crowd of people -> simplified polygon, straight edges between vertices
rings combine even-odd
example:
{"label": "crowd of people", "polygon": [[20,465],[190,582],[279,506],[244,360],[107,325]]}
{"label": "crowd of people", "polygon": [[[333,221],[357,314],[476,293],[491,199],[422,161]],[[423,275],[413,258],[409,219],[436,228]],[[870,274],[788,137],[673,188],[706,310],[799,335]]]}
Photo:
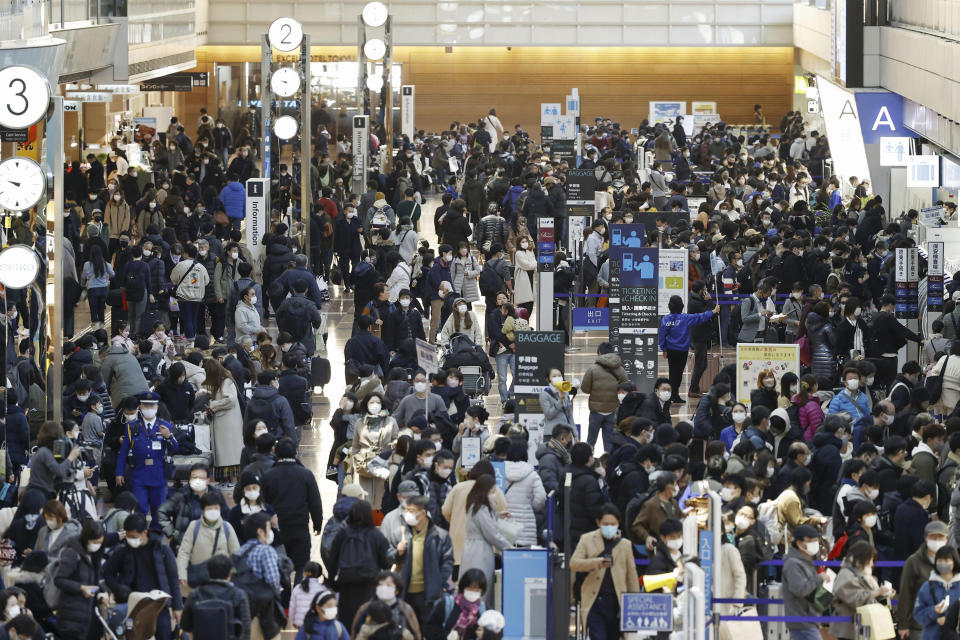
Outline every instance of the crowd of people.
{"label": "crowd of people", "polygon": [[[642,122],[637,136],[600,117],[584,128],[584,160],[608,198],[576,247],[560,236],[553,261],[556,301],[537,301],[537,217],[566,218],[567,161],[516,127],[510,133],[492,111],[478,120],[395,140],[396,157],[387,161],[375,134],[369,150],[382,158],[359,193],[351,190],[347,139],[317,126],[318,149],[309,169],[275,162],[271,179],[272,220],[260,258],[243,242],[244,180],[259,175],[249,129],[235,133],[203,111],[194,139],[176,117],[161,137],[141,142],[153,163],[151,181],[126,162],[122,142],[67,169],[65,326],[72,336],[74,307],[86,297],[92,329],[63,345],[63,423],[45,422],[42,390],[50,385],[33,363],[30,340],[15,342],[16,312],[8,316],[8,360],[0,546],[4,594],[1,623],[19,637],[97,637],[113,609],[144,620],[161,640],[180,630],[198,638],[269,639],[292,627],[300,640],[466,640],[499,638],[505,625],[493,589],[503,549],[569,544],[574,599],[591,640],[619,638],[620,595],[642,589],[641,573],[683,575],[682,521],[705,490],[717,491],[723,501],[723,598],[759,597],[781,581],[786,615],[820,616],[812,597],[823,579],[812,562],[828,557],[844,561],[833,583],[834,614],[843,616],[872,601],[894,601],[900,633],[931,640],[956,629],[960,575],[960,455],[958,303],[952,296],[927,337],[910,331],[894,316],[893,250],[915,246],[916,211],[892,222],[866,183],[822,174],[827,140],[803,131],[801,114],[787,114],[778,135],[740,133],[720,122],[688,137],[682,127]],[[614,345],[603,341],[581,381],[555,368],[542,380],[543,443],[518,422],[513,386],[517,332],[529,331],[531,314],[551,314],[572,350],[568,306],[599,304],[610,291],[610,227],[645,212],[662,212],[646,243],[688,250],[690,292],[672,299],[659,331],[668,373],[642,394],[630,380]],[[324,521],[318,480],[299,460],[301,431],[313,422],[312,389],[328,382],[326,305],[332,295],[354,302],[353,324],[344,348],[346,389],[324,427],[333,436],[325,477],[338,485],[331,518]],[[799,343],[801,371],[760,371],[748,404],[737,402],[733,363],[704,380],[710,348],[745,342]],[[496,385],[501,417],[490,417],[481,387],[460,370],[475,363]],[[443,354],[440,372],[428,374],[417,360],[416,339],[433,342]],[[574,417],[574,397],[587,395],[588,431],[582,435]],[[922,358],[899,365],[897,353],[909,340],[924,345]],[[792,637],[809,640],[818,624],[788,623]],[[421,220],[433,191],[435,242]],[[305,179],[314,205],[305,217],[297,209]],[[650,150],[656,158],[648,170],[637,171],[636,153]],[[695,362],[686,395],[680,387],[691,347]],[[831,634],[856,638],[854,625],[833,622]],[[903,568],[871,570],[876,560],[905,561]],[[558,509],[554,530],[545,528],[550,503]],[[679,420],[677,409],[689,400],[691,420]],[[320,536],[320,556],[311,553],[311,535]],[[462,464],[466,446],[481,459]],[[706,199],[692,212],[687,197]],[[763,563],[783,558],[782,570]]]}

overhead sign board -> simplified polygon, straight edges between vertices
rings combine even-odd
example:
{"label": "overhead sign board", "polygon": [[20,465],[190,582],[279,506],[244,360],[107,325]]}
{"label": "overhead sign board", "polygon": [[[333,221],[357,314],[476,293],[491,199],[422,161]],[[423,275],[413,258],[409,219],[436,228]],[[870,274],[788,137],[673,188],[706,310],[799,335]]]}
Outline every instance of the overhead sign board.
{"label": "overhead sign board", "polygon": [[903,121],[903,97],[898,94],[886,91],[866,91],[855,93],[856,103],[860,118],[860,125],[863,138],[865,144],[880,144],[882,137],[905,137],[914,138],[919,136],[904,126]]}
{"label": "overhead sign board", "polygon": [[880,166],[885,166],[889,167],[896,166],[903,167],[907,165],[908,159],[911,154],[912,144],[912,139],[908,137],[893,136],[889,137],[885,136],[880,138],[879,146],[880,150],[879,156]]}
{"label": "overhead sign board", "polygon": [[907,179],[906,183],[907,187],[940,187],[939,175],[940,163],[940,156],[934,155],[917,155],[915,156],[909,156],[907,160]]}

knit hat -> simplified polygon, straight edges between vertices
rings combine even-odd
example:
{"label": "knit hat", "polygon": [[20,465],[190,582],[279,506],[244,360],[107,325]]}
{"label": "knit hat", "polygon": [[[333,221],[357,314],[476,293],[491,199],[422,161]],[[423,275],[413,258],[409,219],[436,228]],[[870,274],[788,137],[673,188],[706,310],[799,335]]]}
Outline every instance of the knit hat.
{"label": "knit hat", "polygon": [[794,539],[811,538],[819,538],[819,533],[812,525],[798,525],[793,531],[792,535]]}
{"label": "knit hat", "polygon": [[365,499],[366,491],[359,485],[355,483],[344,484],[341,494],[343,496],[361,499]]}
{"label": "knit hat", "polygon": [[255,471],[251,470],[246,470],[241,473],[240,482],[240,487],[245,487],[251,485],[261,485],[261,478]]}

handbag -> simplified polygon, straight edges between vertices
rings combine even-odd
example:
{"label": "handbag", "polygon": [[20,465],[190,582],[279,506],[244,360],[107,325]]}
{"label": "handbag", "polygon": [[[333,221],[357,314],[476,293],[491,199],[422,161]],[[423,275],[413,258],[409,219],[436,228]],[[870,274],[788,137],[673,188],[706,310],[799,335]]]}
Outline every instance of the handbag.
{"label": "handbag", "polygon": [[497,522],[498,529],[503,536],[511,545],[515,544],[517,539],[523,528],[521,524],[508,517],[500,517]]}
{"label": "handbag", "polygon": [[221,226],[226,226],[230,224],[229,219],[226,213],[222,209],[214,212],[212,216],[215,224]]}
{"label": "handbag", "polygon": [[934,376],[928,376],[924,382],[924,387],[927,391],[929,396],[929,402],[932,404],[938,402],[942,394],[943,379],[944,373],[948,365],[950,356],[948,355],[944,357],[943,364],[940,369],[940,373]]}
{"label": "handbag", "polygon": [[879,603],[874,603],[861,606],[856,609],[857,614],[860,618],[860,627],[867,632],[864,636],[866,640],[889,640],[896,637],[891,611],[889,607]]}
{"label": "handbag", "polygon": [[810,342],[808,336],[805,334],[799,338],[796,342],[799,348],[799,356],[801,363],[807,366],[810,366],[812,362],[812,356]]}
{"label": "handbag", "polygon": [[[187,572],[187,582],[190,587],[195,588],[208,581],[209,577],[207,562],[193,564],[189,564]],[[221,532],[225,532],[227,526],[224,523],[216,532],[212,550],[216,553],[218,543]],[[202,523],[198,520],[194,529],[193,536],[193,543],[195,546],[200,528]]]}
{"label": "handbag", "polygon": [[822,582],[817,587],[807,598],[818,613],[823,613],[829,609],[833,603],[834,597],[833,593],[826,589]]}
{"label": "handbag", "polygon": [[759,614],[754,606],[744,606],[732,615],[747,618],[743,620],[725,620],[720,622],[719,631],[719,640],[763,640],[763,632],[759,621],[751,619]]}

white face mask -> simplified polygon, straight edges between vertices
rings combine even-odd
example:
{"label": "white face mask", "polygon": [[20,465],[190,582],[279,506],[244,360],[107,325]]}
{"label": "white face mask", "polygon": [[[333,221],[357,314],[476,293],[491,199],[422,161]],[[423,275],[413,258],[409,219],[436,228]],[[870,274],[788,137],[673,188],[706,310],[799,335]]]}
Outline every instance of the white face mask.
{"label": "white face mask", "polygon": [[405,308],[409,307],[411,300],[408,298],[401,298],[399,301],[402,307]]}
{"label": "white face mask", "polygon": [[114,194],[114,199],[117,203],[118,202],[120,201],[122,197],[120,194],[116,194],[115,196]]}
{"label": "white face mask", "polygon": [[750,524],[750,520],[747,516],[741,515],[737,515],[735,518],[735,525],[738,530],[745,530],[749,528]]}
{"label": "white face mask", "polygon": [[332,607],[327,607],[322,609],[325,620],[332,620],[336,618],[338,611],[338,607],[334,606]]}
{"label": "white face mask", "polygon": [[255,296],[251,296],[250,300],[250,304],[255,306],[258,300],[257,296],[253,295]]}
{"label": "white face mask", "polygon": [[459,305],[457,309],[458,313],[463,314],[467,313],[467,305],[462,304],[460,305]]}
{"label": "white face mask", "polygon": [[266,537],[265,544],[270,545],[272,545],[275,539],[275,535],[272,529],[272,528],[267,531]]}
{"label": "white face mask", "polygon": [[91,394],[77,394],[77,399],[82,402],[83,402],[87,401],[90,395]]}
{"label": "white face mask", "polygon": [[382,601],[390,602],[396,599],[396,590],[394,586],[388,585],[378,585],[376,588],[376,597]]}
{"label": "white face mask", "polygon": [[126,537],[126,541],[129,546],[134,549],[139,548],[142,544],[143,540],[139,537],[130,538],[132,537]]}
{"label": "white face mask", "polygon": [[618,393],[618,400],[621,404],[628,394],[625,393]]}
{"label": "white face mask", "polygon": [[157,412],[157,408],[149,408],[147,409],[142,409],[141,412],[143,416],[146,420],[151,420],[156,417]]}
{"label": "white face mask", "polygon": [[220,509],[206,509],[203,515],[204,519],[209,523],[214,523],[219,521],[221,517]]}
{"label": "white face mask", "polygon": [[207,486],[207,481],[203,479],[198,478],[194,478],[189,481],[189,485],[192,490],[196,492],[201,492],[205,490]]}
{"label": "white face mask", "polygon": [[550,379],[552,384],[556,385],[560,384],[563,380],[563,376],[554,376]]}
{"label": "white face mask", "polygon": [[55,530],[59,529],[61,525],[60,525],[56,519],[45,519],[45,523],[50,530]]}
{"label": "white face mask", "polygon": [[260,489],[252,489],[244,492],[244,497],[250,502],[256,502],[260,495]]}
{"label": "white face mask", "polygon": [[381,403],[372,402],[368,404],[368,411],[369,415],[374,416],[379,415],[381,410]]}
{"label": "white face mask", "polygon": [[848,379],[846,383],[847,388],[852,391],[856,391],[859,389],[860,379]]}
{"label": "white face mask", "polygon": [[676,551],[680,549],[683,545],[683,541],[682,538],[675,538],[677,539],[666,540],[666,546],[670,549]]}
{"label": "white face mask", "polygon": [[769,465],[766,470],[767,476],[772,478],[775,472],[775,466],[771,465]]}
{"label": "white face mask", "polygon": [[452,472],[452,468],[441,468],[436,471],[438,476],[444,479],[448,478]]}
{"label": "white face mask", "polygon": [[884,421],[886,425],[891,425],[895,420],[895,415],[891,414],[884,414]]}
{"label": "white face mask", "polygon": [[720,496],[723,502],[728,502],[734,498],[734,490],[727,487],[721,488]]}
{"label": "white face mask", "polygon": [[102,543],[87,543],[86,548],[88,553],[96,553],[102,547]]}
{"label": "white face mask", "polygon": [[798,393],[799,387],[797,384],[794,384],[790,386],[790,390],[792,394],[794,394]]}
{"label": "white face mask", "polygon": [[423,461],[421,466],[426,469],[430,469],[432,465],[434,459],[433,455],[429,457],[425,457],[424,456]]}
{"label": "white face mask", "polygon": [[866,385],[869,387],[873,385],[875,378],[873,377],[868,377],[866,381]]}
{"label": "white face mask", "polygon": [[746,414],[742,412],[732,412],[732,418],[735,423],[739,424],[745,421]]}
{"label": "white face mask", "polygon": [[12,605],[7,609],[7,613],[8,619],[12,619],[20,615],[21,610],[18,605]]}
{"label": "white face mask", "polygon": [[935,553],[940,549],[946,545],[946,540],[938,540],[926,539],[926,546],[930,552]]}
{"label": "white face mask", "polygon": [[238,259],[239,255],[239,252],[237,251],[232,251],[230,254],[231,258],[235,260]]}
{"label": "white face mask", "polygon": [[872,528],[876,525],[878,517],[874,514],[864,516],[863,524],[868,528]]}
{"label": "white face mask", "polygon": [[424,393],[427,389],[427,383],[422,381],[414,382],[414,388],[417,393]]}
{"label": "white face mask", "polygon": [[812,541],[804,544],[804,546],[807,554],[811,556],[815,556],[819,553],[820,547],[820,541]]}
{"label": "white face mask", "polygon": [[417,525],[419,521],[417,515],[411,512],[405,511],[403,515],[404,520],[407,525],[412,527]]}
{"label": "white face mask", "polygon": [[521,249],[522,249],[526,250],[529,246],[529,243],[527,242],[521,242],[520,245]]}
{"label": "white face mask", "polygon": [[659,398],[662,402],[666,402],[670,400],[671,396],[671,392],[669,391],[661,391],[657,393]]}

